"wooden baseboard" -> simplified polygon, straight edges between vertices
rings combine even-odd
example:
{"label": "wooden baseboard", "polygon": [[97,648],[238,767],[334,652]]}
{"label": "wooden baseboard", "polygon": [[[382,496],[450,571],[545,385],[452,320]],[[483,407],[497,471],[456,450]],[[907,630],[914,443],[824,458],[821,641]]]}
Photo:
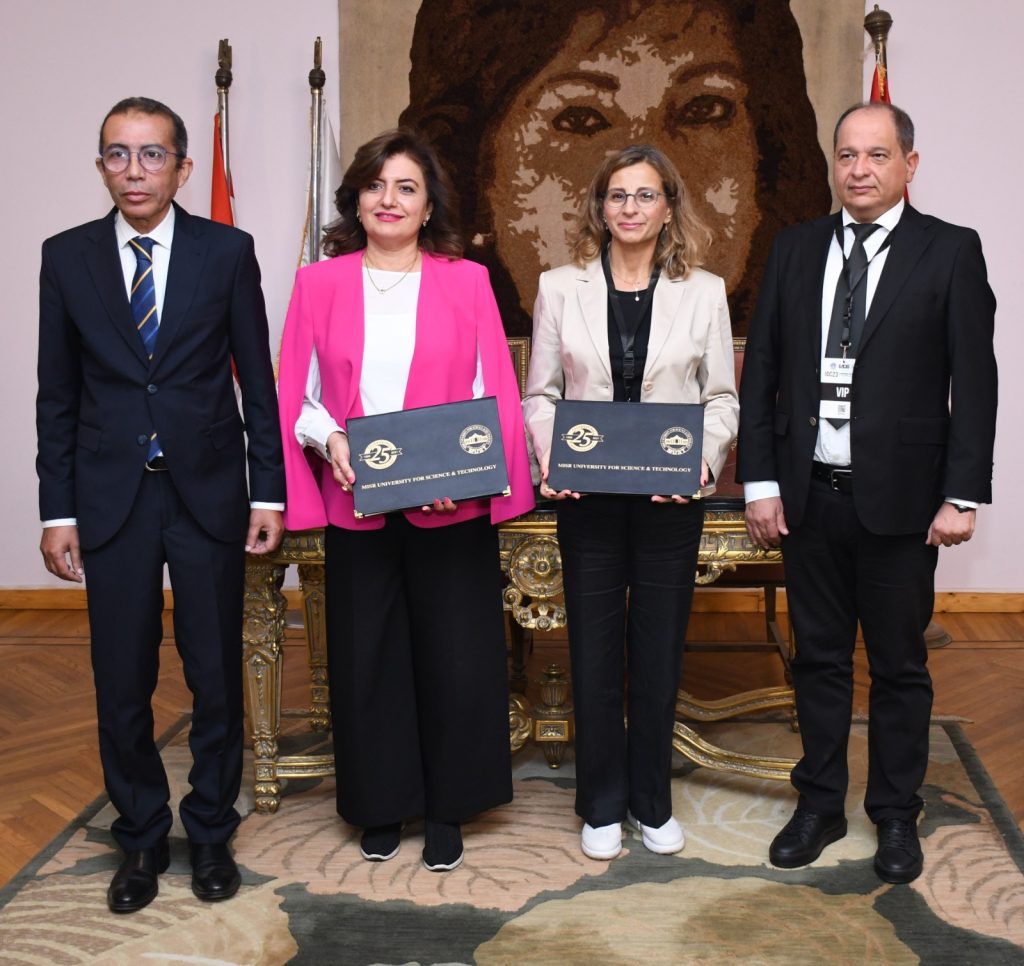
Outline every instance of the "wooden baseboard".
{"label": "wooden baseboard", "polygon": [[[0,610],[22,609],[27,610],[84,610],[86,606],[85,590],[80,588],[40,588],[6,589],[0,588]],[[988,592],[951,592],[936,593],[935,613],[1024,613],[1024,593]],[[758,613],[764,610],[763,595],[755,589],[698,587],[693,606],[694,612],[729,613]],[[290,609],[302,608],[301,590],[290,588],[284,591]],[[786,612],[785,590],[779,590],[777,603],[779,611]],[[171,590],[164,590],[165,608],[173,609],[173,596]]]}
{"label": "wooden baseboard", "polygon": [[[81,588],[41,588],[7,589],[0,588],[0,610],[22,609],[27,610],[86,610],[86,591]],[[290,609],[302,607],[302,592],[294,587],[283,591]],[[173,609],[173,594],[171,590],[164,589],[164,605],[167,610]]]}

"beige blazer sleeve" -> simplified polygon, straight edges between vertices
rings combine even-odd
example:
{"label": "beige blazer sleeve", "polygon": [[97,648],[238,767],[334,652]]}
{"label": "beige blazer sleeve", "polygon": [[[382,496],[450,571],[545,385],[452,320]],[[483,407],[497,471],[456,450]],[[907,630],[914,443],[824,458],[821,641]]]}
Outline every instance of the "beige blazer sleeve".
{"label": "beige blazer sleeve", "polygon": [[[703,454],[715,478],[720,474],[737,430],[739,410],[735,378],[731,327],[723,279],[696,268],[684,279],[659,278],[653,299],[651,332],[641,391],[641,402],[701,403],[705,408]],[[582,268],[564,266],[541,274],[535,307],[531,359],[524,401],[524,419],[542,472],[546,470],[550,452],[555,403],[560,399],[613,400],[607,329],[607,288],[599,259]],[[706,495],[714,490],[713,484],[701,491]]]}

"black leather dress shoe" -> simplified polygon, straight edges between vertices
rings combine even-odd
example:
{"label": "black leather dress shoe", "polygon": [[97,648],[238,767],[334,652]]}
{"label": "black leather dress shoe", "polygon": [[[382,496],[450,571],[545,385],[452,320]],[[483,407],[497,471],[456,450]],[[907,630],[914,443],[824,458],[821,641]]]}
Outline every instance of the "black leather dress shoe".
{"label": "black leather dress shoe", "polygon": [[190,843],[190,852],[192,868],[192,891],[200,900],[212,902],[230,898],[236,894],[241,884],[240,873],[226,843],[204,844]]}
{"label": "black leather dress shoe", "polygon": [[923,867],[923,855],[917,831],[915,819],[892,818],[880,821],[877,826],[878,847],[874,859],[874,868],[879,877],[884,881],[898,884],[911,882],[921,874]]}
{"label": "black leather dress shoe", "polygon": [[130,913],[143,908],[158,895],[158,875],[167,870],[169,863],[168,842],[164,839],[152,848],[128,851],[109,885],[107,896],[108,909],[115,913]]}
{"label": "black leather dress shoe", "polygon": [[795,868],[807,865],[816,860],[826,846],[844,837],[847,832],[847,822],[843,815],[823,816],[798,807],[787,824],[772,841],[769,851],[769,859],[774,866],[782,868]]}

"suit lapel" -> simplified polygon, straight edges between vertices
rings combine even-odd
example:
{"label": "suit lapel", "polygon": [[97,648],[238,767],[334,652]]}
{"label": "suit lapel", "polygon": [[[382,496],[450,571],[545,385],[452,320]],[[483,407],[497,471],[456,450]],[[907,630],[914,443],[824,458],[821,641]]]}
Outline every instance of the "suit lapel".
{"label": "suit lapel", "polygon": [[608,292],[601,261],[599,257],[590,262],[577,276],[576,287],[579,306],[584,324],[607,376],[611,381],[608,338]]}
{"label": "suit lapel", "polygon": [[94,282],[99,296],[116,330],[143,364],[149,365],[142,341],[132,318],[120,256],[118,250],[114,222],[116,210],[112,210],[107,217],[99,221],[84,250],[84,257],[87,269]]}
{"label": "suit lapel", "polygon": [[152,361],[153,369],[158,366],[182,324],[195,296],[201,272],[207,253],[208,241],[201,222],[193,218],[179,206],[175,205],[175,224],[162,313]]}
{"label": "suit lapel", "polygon": [[645,372],[649,374],[654,368],[661,352],[666,345],[677,318],[686,288],[685,280],[681,278],[670,278],[660,275],[653,296],[651,324]]}
{"label": "suit lapel", "polygon": [[858,352],[860,354],[882,321],[932,241],[932,237],[927,220],[908,205],[892,235],[892,240],[865,321],[865,325]]}

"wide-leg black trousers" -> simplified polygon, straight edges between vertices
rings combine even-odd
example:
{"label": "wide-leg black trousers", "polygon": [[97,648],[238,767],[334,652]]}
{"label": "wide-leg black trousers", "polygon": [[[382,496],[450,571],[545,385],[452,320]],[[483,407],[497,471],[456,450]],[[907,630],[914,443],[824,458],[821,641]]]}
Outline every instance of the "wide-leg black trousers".
{"label": "wide-leg black trousers", "polygon": [[692,600],[703,513],[702,504],[652,504],[649,497],[588,495],[578,501],[564,500],[557,507],[558,533],[563,565],[576,727],[577,814],[594,828],[624,820],[627,808],[643,823],[657,828],[672,815],[670,780],[673,728],[683,649]]}
{"label": "wide-leg black trousers", "polygon": [[326,528],[326,621],[339,814],[351,824],[370,828],[423,815],[435,821],[459,822],[512,799],[506,654],[497,535],[486,516],[437,528],[417,528],[401,514],[391,514],[383,529],[366,531]]}

